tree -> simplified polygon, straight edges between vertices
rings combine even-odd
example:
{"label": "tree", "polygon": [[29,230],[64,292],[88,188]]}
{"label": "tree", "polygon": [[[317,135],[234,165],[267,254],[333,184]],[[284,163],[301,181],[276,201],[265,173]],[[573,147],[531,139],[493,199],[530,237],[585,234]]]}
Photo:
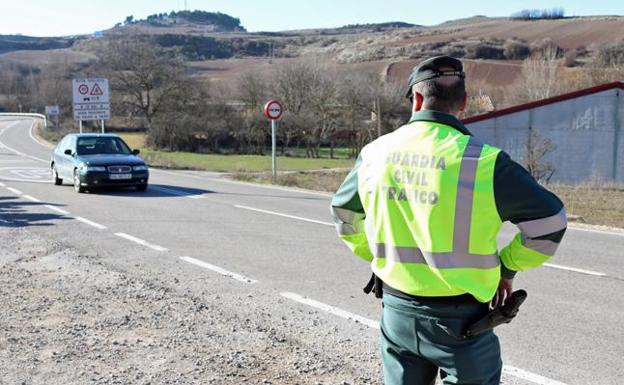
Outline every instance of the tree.
{"label": "tree", "polygon": [[548,138],[543,139],[536,129],[529,128],[529,134],[525,142],[524,164],[529,172],[538,182],[543,181],[548,182],[556,171],[552,163],[545,160],[545,157],[550,153],[556,149],[556,145]]}
{"label": "tree", "polygon": [[535,53],[523,62],[522,71],[522,78],[521,93],[524,98],[531,101],[535,100],[544,99],[556,95],[560,90],[559,88],[560,84],[559,80],[560,68],[557,59],[559,52],[559,48],[553,45],[547,45],[542,48],[541,52]]}
{"label": "tree", "polygon": [[101,64],[109,73],[113,95],[115,95],[117,104],[130,115],[137,114],[145,119],[148,130],[152,128],[154,118],[159,115],[170,100],[179,96],[184,78],[180,61],[164,56],[155,46],[136,40],[112,43]]}

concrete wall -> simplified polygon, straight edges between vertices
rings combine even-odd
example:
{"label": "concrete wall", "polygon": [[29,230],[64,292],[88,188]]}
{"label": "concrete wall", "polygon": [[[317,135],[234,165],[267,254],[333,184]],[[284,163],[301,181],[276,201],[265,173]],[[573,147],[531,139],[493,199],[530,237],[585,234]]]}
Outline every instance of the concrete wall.
{"label": "concrete wall", "polygon": [[557,147],[546,157],[546,161],[551,162],[556,170],[551,181],[570,183],[578,183],[588,181],[609,181],[624,182],[624,101],[623,90],[614,89],[563,101],[466,125],[477,137],[508,152],[513,159],[522,162],[525,156],[525,150],[530,126],[542,138],[550,138]]}

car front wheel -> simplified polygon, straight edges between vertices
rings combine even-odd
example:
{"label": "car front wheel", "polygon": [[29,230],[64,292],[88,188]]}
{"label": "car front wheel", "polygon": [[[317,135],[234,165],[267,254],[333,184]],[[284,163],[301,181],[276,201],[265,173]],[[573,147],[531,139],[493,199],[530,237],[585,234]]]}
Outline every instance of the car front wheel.
{"label": "car front wheel", "polygon": [[78,170],[74,170],[74,190],[78,193],[82,193],[86,190],[85,189],[81,184],[79,175]]}
{"label": "car front wheel", "polygon": [[54,185],[62,185],[63,181],[61,178],[59,178],[57,170],[55,165],[53,165],[52,168],[52,178]]}

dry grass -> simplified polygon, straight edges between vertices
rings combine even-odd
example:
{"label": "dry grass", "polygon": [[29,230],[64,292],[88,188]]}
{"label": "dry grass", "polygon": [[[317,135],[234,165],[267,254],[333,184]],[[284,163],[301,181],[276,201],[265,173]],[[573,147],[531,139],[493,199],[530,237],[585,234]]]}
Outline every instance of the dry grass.
{"label": "dry grass", "polygon": [[[564,202],[571,220],[584,223],[614,227],[624,228],[624,185],[607,185],[583,185],[577,186],[551,185],[547,188],[557,194]],[[281,174],[276,180],[276,184],[328,192],[335,192],[346,176],[347,171],[323,171],[321,172],[297,172]],[[259,183],[272,183],[270,174],[264,173],[260,174],[235,174],[234,179]]]}

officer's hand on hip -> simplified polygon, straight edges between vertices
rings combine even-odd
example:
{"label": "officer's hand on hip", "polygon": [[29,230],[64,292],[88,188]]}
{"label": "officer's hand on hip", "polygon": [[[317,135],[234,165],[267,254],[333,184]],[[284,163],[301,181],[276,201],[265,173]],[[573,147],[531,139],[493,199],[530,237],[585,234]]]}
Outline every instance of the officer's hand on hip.
{"label": "officer's hand on hip", "polygon": [[501,278],[496,292],[494,297],[491,302],[491,308],[495,308],[504,304],[506,299],[510,296],[513,290],[513,279]]}

